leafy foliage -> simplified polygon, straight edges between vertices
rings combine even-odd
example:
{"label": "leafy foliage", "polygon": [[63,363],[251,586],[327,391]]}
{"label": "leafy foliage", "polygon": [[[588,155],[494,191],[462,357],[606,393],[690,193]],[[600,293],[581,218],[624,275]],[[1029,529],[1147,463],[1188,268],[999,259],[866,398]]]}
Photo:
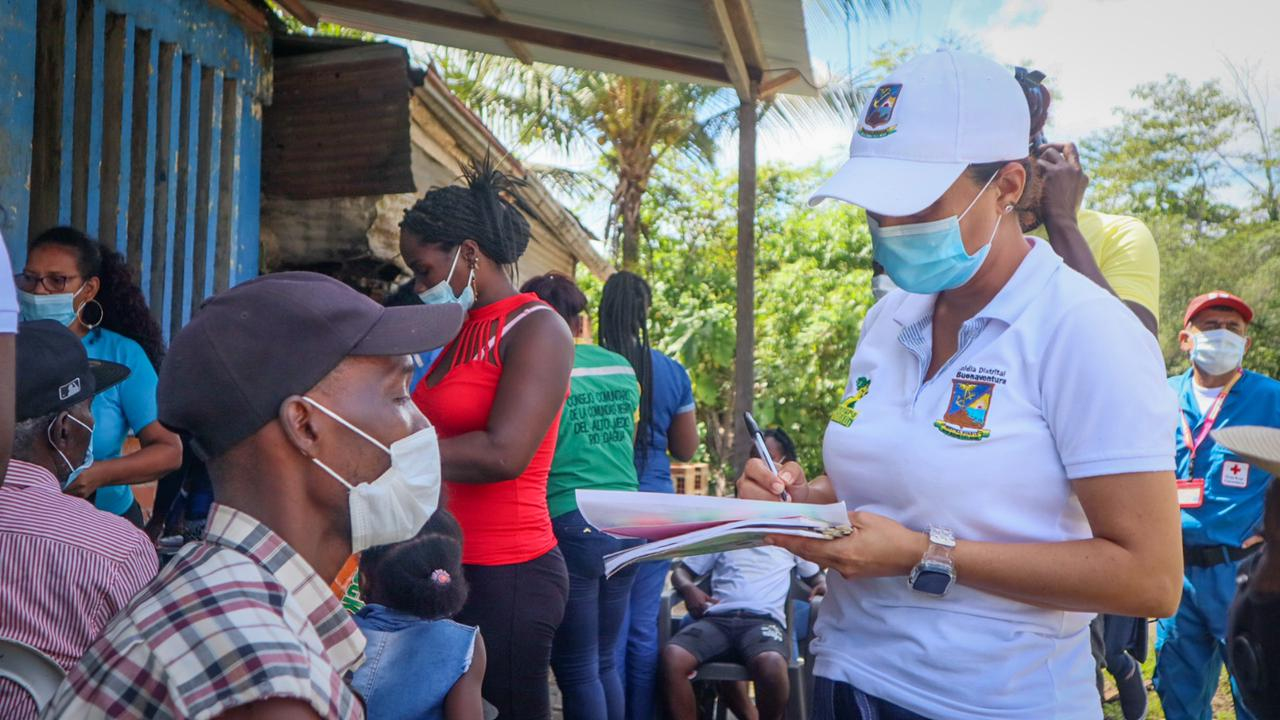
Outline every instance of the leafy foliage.
{"label": "leafy foliage", "polygon": [[[847,379],[847,369],[865,312],[870,308],[870,243],[860,211],[831,203],[812,210],[806,206],[807,193],[829,173],[830,167],[789,168],[768,166],[760,168],[757,217],[756,372],[755,415],[762,425],[783,427],[796,441],[801,462],[810,474],[821,470],[821,440],[829,413],[840,401]],[[706,442],[698,458],[726,471],[729,465],[734,341],[736,217],[736,177],[709,169],[683,169],[678,184],[670,176],[657,183],[643,205],[644,220],[653,230],[641,261],[655,293],[649,329],[655,346],[683,362],[693,379],[699,421]],[[598,298],[598,283],[583,277],[579,279],[590,297]]]}
{"label": "leafy foliage", "polygon": [[[1245,367],[1280,377],[1280,227],[1275,179],[1277,130],[1269,126],[1264,101],[1267,92],[1254,81],[1248,68],[1230,67],[1236,87],[1228,90],[1213,80],[1197,86],[1178,76],[1138,86],[1133,94],[1144,103],[1135,109],[1118,111],[1119,124],[1085,140],[1087,168],[1093,178],[1088,202],[1095,207],[1141,217],[1150,227],[1159,244],[1161,264],[1161,343],[1170,372],[1182,372],[1189,365],[1177,342],[1188,300],[1207,291],[1222,289],[1242,296],[1257,312],[1251,331],[1254,346],[1246,358]],[[1228,194],[1232,185],[1250,190],[1247,205]]]}

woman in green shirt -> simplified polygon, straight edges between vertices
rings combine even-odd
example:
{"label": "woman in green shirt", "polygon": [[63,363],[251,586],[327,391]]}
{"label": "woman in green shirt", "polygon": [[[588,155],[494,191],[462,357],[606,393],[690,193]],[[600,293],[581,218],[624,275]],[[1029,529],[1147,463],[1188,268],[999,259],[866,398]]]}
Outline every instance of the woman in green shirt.
{"label": "woman in green shirt", "polygon": [[554,531],[569,571],[570,591],[564,618],[554,639],[551,662],[562,695],[565,720],[622,720],[624,708],[622,685],[615,659],[615,646],[620,633],[635,571],[635,565],[607,579],[604,574],[603,556],[626,547],[626,543],[589,527],[576,506],[575,491],[580,488],[636,491],[638,484],[634,461],[634,432],[641,394],[635,373],[626,358],[589,342],[590,333],[584,312],[588,299],[569,277],[552,273],[529,280],[520,291],[534,293],[563,316],[577,340],[570,390],[561,418],[556,448],[548,480],[548,504]]}

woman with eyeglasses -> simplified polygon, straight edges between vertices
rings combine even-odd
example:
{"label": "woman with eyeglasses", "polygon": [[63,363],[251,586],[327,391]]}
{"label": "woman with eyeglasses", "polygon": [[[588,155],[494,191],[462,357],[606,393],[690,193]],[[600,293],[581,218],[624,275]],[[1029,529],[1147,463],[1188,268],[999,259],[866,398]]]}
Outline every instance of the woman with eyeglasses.
{"label": "woman with eyeglasses", "polygon": [[[69,494],[91,499],[99,509],[123,516],[141,528],[144,518],[130,486],[158,479],[181,465],[182,447],[178,437],[158,424],[156,403],[157,369],[165,352],[160,328],[150,313],[140,289],[135,284],[122,256],[72,227],[55,227],[40,234],[29,245],[25,268],[15,276],[22,320],[53,319],[63,323],[82,339],[90,359],[124,364],[132,371],[128,380],[95,397],[92,409],[95,422],[91,461],[64,490]],[[142,449],[122,457],[123,445],[130,432],[138,438]]]}

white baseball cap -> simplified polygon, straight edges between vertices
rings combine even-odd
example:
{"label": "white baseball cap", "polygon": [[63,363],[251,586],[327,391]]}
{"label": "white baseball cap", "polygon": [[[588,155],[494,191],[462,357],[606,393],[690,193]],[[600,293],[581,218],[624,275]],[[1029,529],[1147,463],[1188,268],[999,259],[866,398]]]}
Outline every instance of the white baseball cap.
{"label": "white baseball cap", "polygon": [[831,197],[886,216],[903,216],[922,211],[937,200],[971,164],[1017,160],[1028,156],[1030,117],[1025,95],[1011,71],[990,59],[969,53],[943,50],[918,56],[899,67],[876,88],[852,138],[849,160],[812,195],[810,206]]}

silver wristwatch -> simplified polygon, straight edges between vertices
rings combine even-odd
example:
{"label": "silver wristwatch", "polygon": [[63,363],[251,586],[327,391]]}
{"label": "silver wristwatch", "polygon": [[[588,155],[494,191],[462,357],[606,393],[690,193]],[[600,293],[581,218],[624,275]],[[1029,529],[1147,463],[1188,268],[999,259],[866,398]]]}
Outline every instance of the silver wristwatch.
{"label": "silver wristwatch", "polygon": [[952,554],[956,544],[955,535],[950,529],[930,526],[928,533],[930,544],[921,560],[912,571],[909,578],[909,584],[916,591],[938,597],[945,596],[954,584],[956,576]]}

